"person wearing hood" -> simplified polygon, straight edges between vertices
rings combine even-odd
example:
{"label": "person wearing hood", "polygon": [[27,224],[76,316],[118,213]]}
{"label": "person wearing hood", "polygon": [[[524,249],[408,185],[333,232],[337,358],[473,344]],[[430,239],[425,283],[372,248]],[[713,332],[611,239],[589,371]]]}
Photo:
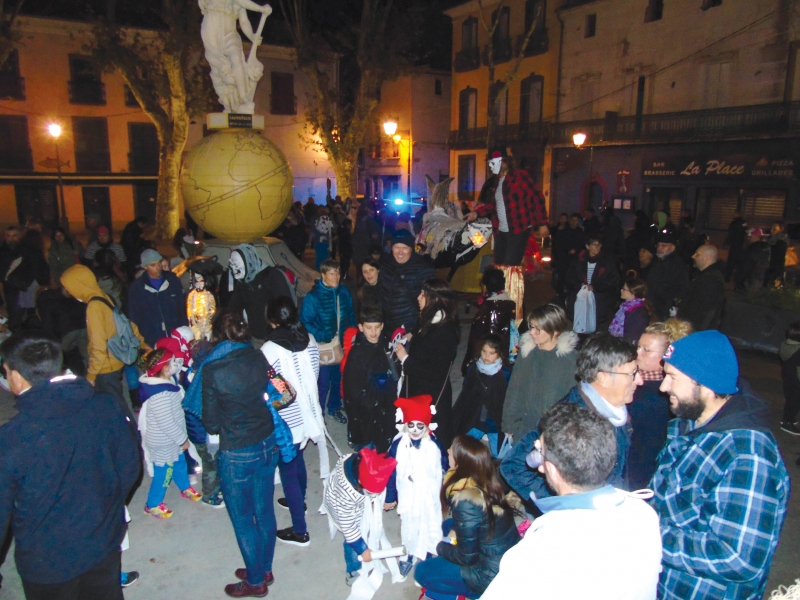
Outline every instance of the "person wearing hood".
{"label": "person wearing hood", "polygon": [[128,292],[128,313],[131,321],[137,325],[148,345],[153,346],[159,339],[169,336],[172,330],[188,324],[186,312],[185,296],[179,279],[173,272],[163,270],[161,262],[162,257],[156,250],[148,249],[141,253],[141,264],[145,272],[130,285]]}
{"label": "person wearing hood", "polygon": [[575,371],[579,339],[577,334],[570,330],[570,324],[563,309],[555,304],[547,304],[536,308],[527,316],[528,332],[521,335],[518,359],[512,372],[506,395],[503,415],[506,430],[518,440],[526,433],[536,428],[541,417],[545,411],[565,396],[575,384]]}
{"label": "person wearing hood", "polygon": [[65,230],[59,226],[53,229],[51,237],[51,243],[47,253],[47,260],[50,270],[51,277],[56,285],[60,285],[60,278],[62,273],[68,268],[78,262],[83,253],[83,249],[80,243],[67,235]]}
{"label": "person wearing hood", "polygon": [[786,333],[786,338],[782,344],[779,353],[781,361],[783,387],[785,400],[781,425],[783,431],[792,435],[800,435],[800,429],[796,424],[798,415],[800,411],[800,351],[800,321],[791,323]]}
{"label": "person wearing hood", "polygon": [[783,222],[777,222],[772,225],[767,243],[769,247],[769,264],[764,279],[764,286],[769,289],[783,285],[785,263],[785,258],[789,243],[789,238],[784,230],[785,226]]}
{"label": "person wearing hood", "polygon": [[62,351],[59,345],[41,333],[30,332],[12,336],[0,346],[6,376],[19,413],[0,429],[0,529],[5,534],[10,525],[15,542],[15,562],[26,598],[77,598],[77,589],[85,590],[80,597],[122,600],[120,562],[120,545],[125,535],[125,502],[141,473],[141,458],[134,426],[112,398],[95,388],[84,378],[62,374]]}
{"label": "person wearing hood", "polygon": [[426,258],[416,253],[414,249],[414,238],[408,231],[400,230],[392,238],[391,253],[383,256],[383,265],[380,270],[378,282],[380,302],[384,317],[384,323],[387,330],[392,331],[402,326],[408,331],[413,331],[419,320],[419,310],[417,299],[425,281],[436,277],[436,271]]}
{"label": "person wearing hood", "polygon": [[292,526],[277,531],[277,539],[284,543],[304,547],[309,545],[310,539],[305,518],[306,504],[307,475],[303,452],[309,441],[315,442],[320,452],[320,474],[324,479],[328,463],[323,415],[320,407],[317,381],[320,369],[319,358],[319,349],[315,340],[299,321],[297,308],[291,298],[284,296],[271,299],[265,314],[272,330],[261,350],[268,362],[296,391],[295,401],[278,412],[290,429],[297,452],[295,458],[287,463],[280,461],[278,466],[285,497],[278,499],[278,504],[290,511]]}
{"label": "person wearing hood", "polygon": [[653,265],[646,277],[647,291],[646,299],[653,305],[658,319],[663,321],[669,318],[671,309],[684,298],[689,287],[689,279],[687,267],[675,251],[677,242],[673,233],[663,232],[658,235],[656,250],[658,259]]}
{"label": "person wearing hood", "polygon": [[699,272],[690,285],[686,295],[678,307],[678,318],[691,322],[694,331],[701,331],[711,329],[716,329],[721,325],[723,308],[725,301],[725,283],[722,267],[718,262],[717,248],[709,243],[698,248],[693,257],[694,263]]}
{"label": "person wearing hood", "polygon": [[235,282],[228,308],[234,311],[243,311],[255,345],[260,348],[268,336],[270,329],[265,318],[265,308],[274,297],[286,296],[294,299],[295,295],[290,287],[288,278],[280,268],[267,266],[259,257],[255,247],[249,244],[242,244],[231,252],[229,264],[230,268],[230,275]]}
{"label": "person wearing hood", "polygon": [[739,365],[733,346],[726,336],[715,329],[692,334],[671,344],[664,355],[665,376],[660,389],[669,395],[671,410],[677,416],[669,424],[666,445],[659,456],[658,466],[649,487],[655,492],[651,504],[660,517],[663,547],[662,568],[658,591],[658,598],[681,600],[688,598],[756,600],[764,597],[769,570],[786,514],[790,490],[790,481],[777,443],[770,430],[768,408],[762,400],[738,391]]}
{"label": "person wearing hood", "polygon": [[[346,329],[355,325],[352,298],[347,288],[340,284],[340,265],[335,259],[328,259],[321,264],[322,279],[315,282],[313,289],[305,296],[299,315],[300,321],[319,344],[327,344],[337,340],[343,347],[343,336]],[[341,424],[347,423],[347,418],[342,408],[341,391],[340,387],[341,373],[339,362],[320,366],[318,384],[319,402],[324,412],[327,404],[327,413]]]}
{"label": "person wearing hood", "polygon": [[[100,289],[95,276],[89,268],[83,265],[75,265],[65,271],[61,279],[63,288],[73,297],[87,305],[86,315],[88,342],[89,363],[87,369],[86,379],[95,386],[97,392],[110,394],[119,402],[131,419],[134,419],[123,396],[122,379],[124,364],[109,351],[108,342],[117,332],[112,308],[114,301]],[[142,349],[149,351],[150,347],[141,335],[135,322],[131,321],[131,328],[138,339]]]}
{"label": "person wearing hood", "polygon": [[586,249],[579,253],[568,269],[565,280],[567,295],[567,305],[569,312],[573,310],[577,295],[583,286],[587,286],[589,291],[594,292],[597,329],[601,328],[603,324],[608,324],[612,319],[619,291],[619,271],[616,259],[604,251],[600,234],[592,234],[587,236]]}
{"label": "person wearing hood", "polygon": [[[580,381],[558,404],[577,404],[600,414],[613,425],[617,449],[616,461],[606,480],[608,484],[621,489],[627,489],[624,476],[631,437],[631,429],[627,407],[633,400],[635,391],[642,381],[636,361],[636,349],[630,341],[612,336],[607,332],[598,332],[589,337],[578,354],[576,374]],[[528,459],[541,433],[537,423],[537,428],[524,435],[512,448],[501,464],[500,471],[507,482],[521,497],[525,502],[555,495],[555,491],[547,483],[545,478]]]}

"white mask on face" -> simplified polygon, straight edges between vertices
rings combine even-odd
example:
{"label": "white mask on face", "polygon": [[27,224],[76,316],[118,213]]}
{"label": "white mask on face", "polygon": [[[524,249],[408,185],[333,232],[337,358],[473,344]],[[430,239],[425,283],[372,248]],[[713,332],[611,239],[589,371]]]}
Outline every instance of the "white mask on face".
{"label": "white mask on face", "polygon": [[[429,428],[419,421],[412,421],[406,424],[406,426],[410,438],[415,441],[420,440],[427,432]],[[423,426],[420,430],[419,426]]]}
{"label": "white mask on face", "polygon": [[489,167],[492,173],[496,175],[499,174],[501,168],[502,162],[502,158],[493,158],[488,161]]}
{"label": "white mask on face", "polygon": [[241,256],[238,252],[232,252],[229,262],[229,266],[233,275],[235,279],[239,280],[244,279],[245,275],[245,265],[243,260]]}
{"label": "white mask on face", "polygon": [[205,280],[202,275],[196,274],[194,278],[194,288],[199,291],[203,291],[205,288]]}
{"label": "white mask on face", "polygon": [[183,359],[172,358],[169,363],[166,369],[165,374],[170,377],[180,372],[181,371]]}

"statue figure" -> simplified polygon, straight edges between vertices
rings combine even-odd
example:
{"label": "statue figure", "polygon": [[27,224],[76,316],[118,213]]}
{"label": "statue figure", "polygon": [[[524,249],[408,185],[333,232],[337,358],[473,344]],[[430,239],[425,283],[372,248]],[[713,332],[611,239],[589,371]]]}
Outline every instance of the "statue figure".
{"label": "statue figure", "polygon": [[[205,49],[205,55],[211,67],[211,78],[220,103],[224,106],[225,113],[253,114],[255,106],[253,101],[257,83],[263,75],[263,65],[256,59],[256,49],[262,40],[260,36],[267,17],[273,12],[269,4],[261,6],[250,0],[199,0],[200,9],[204,16],[201,27],[201,36]],[[248,57],[245,59],[241,38],[236,26],[237,19],[244,35],[253,43]],[[262,13],[258,29],[254,33],[247,14],[248,10]]]}

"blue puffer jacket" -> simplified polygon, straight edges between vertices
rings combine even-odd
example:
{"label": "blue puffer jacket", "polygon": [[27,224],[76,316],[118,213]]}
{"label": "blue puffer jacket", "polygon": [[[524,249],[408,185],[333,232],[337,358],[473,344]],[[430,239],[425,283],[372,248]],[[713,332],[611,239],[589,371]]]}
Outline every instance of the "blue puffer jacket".
{"label": "blue puffer jacket", "polygon": [[151,287],[146,272],[130,285],[128,295],[128,316],[137,326],[146,343],[152,347],[161,338],[168,337],[173,329],[188,324],[186,313],[185,296],[179,279],[172,272],[162,272],[164,280],[159,290]]}
{"label": "blue puffer jacket", "polygon": [[340,285],[336,288],[331,288],[324,285],[321,280],[317,280],[311,292],[307,294],[303,300],[299,318],[308,331],[312,334],[318,343],[326,343],[331,341],[335,335],[337,329],[336,306],[338,296],[340,318],[339,327],[340,340],[343,344],[343,333],[347,328],[355,326],[355,319],[351,294],[344,285]]}
{"label": "blue puffer jacket", "polygon": [[[535,441],[541,436],[538,428],[524,435],[513,447],[501,464],[500,472],[510,486],[527,501],[533,492],[536,498],[549,497],[553,495],[542,474],[529,468],[526,462],[526,456],[533,450]],[[631,437],[631,431],[630,422],[620,427],[613,427],[617,443],[617,461],[607,479],[607,483],[617,488],[625,490],[627,486],[624,477],[627,458]],[[594,411],[593,407],[585,401],[578,383],[559,403],[577,404]]]}

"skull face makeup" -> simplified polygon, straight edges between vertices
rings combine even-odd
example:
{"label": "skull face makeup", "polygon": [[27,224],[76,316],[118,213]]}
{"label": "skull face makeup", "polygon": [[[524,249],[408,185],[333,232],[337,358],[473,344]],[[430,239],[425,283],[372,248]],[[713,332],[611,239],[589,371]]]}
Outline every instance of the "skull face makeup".
{"label": "skull face makeup", "polygon": [[408,432],[411,439],[415,441],[419,440],[428,432],[428,428],[423,422],[419,421],[411,421],[406,423],[406,428]]}
{"label": "skull face makeup", "polygon": [[165,369],[164,374],[169,377],[178,373],[181,371],[183,364],[183,359],[173,357]]}
{"label": "skull face makeup", "polygon": [[205,288],[205,280],[203,276],[199,274],[195,273],[193,277],[194,284],[193,285],[194,289],[198,291],[203,291]]}
{"label": "skull face makeup", "polygon": [[502,164],[502,157],[493,158],[488,161],[489,167],[492,173],[496,175],[499,174]]}
{"label": "skull face makeup", "polygon": [[245,275],[245,265],[244,261],[239,252],[231,252],[231,254],[229,262],[229,266],[233,275],[236,280],[244,279]]}

